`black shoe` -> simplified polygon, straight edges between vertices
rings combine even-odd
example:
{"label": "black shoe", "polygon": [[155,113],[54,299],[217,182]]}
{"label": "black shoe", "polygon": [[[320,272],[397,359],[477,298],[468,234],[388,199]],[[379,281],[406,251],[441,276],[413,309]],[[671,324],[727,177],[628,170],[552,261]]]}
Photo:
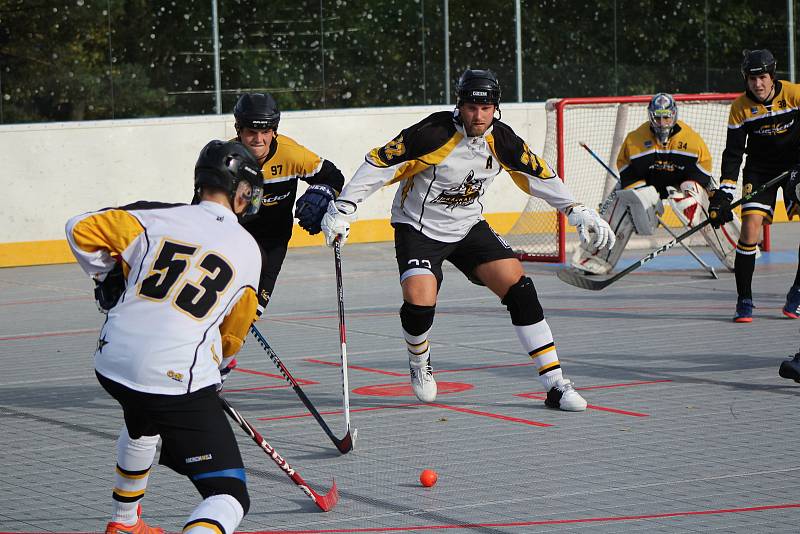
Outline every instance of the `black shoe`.
{"label": "black shoe", "polygon": [[787,360],[781,363],[779,370],[779,375],[783,378],[790,379],[800,383],[800,351],[791,360]]}

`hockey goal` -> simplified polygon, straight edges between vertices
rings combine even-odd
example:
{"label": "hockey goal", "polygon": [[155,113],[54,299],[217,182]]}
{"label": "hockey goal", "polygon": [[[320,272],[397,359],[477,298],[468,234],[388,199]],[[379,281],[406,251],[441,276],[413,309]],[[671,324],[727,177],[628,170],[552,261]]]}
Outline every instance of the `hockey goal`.
{"label": "hockey goal", "polygon": [[[565,181],[577,200],[596,209],[616,185],[616,180],[579,144],[583,142],[617,173],[616,158],[625,136],[648,119],[646,108],[652,96],[643,95],[624,97],[598,97],[551,99],[546,102],[547,127],[543,156]],[[566,221],[564,217],[540,199],[532,197],[519,217],[505,237],[523,260],[565,263],[568,246]],[[712,156],[712,171],[717,181],[722,153],[726,144],[728,116],[731,103],[740,93],[710,93],[706,94],[679,94],[673,95],[678,104],[678,117],[698,132],[707,144]],[[652,238],[632,239],[628,247],[655,248],[672,238],[663,229]],[[677,224],[677,220],[668,212],[664,215],[667,222]],[[761,249],[768,250],[768,234],[766,230]],[[695,245],[703,245],[702,241],[695,241]]]}

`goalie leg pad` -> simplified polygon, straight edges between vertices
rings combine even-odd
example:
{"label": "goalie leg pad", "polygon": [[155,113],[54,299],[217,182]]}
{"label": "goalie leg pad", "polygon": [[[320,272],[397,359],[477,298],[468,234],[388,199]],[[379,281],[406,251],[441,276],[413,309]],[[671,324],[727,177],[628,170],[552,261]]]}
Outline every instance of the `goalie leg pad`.
{"label": "goalie leg pad", "polygon": [[[691,228],[704,221],[708,218],[708,206],[709,202],[707,192],[694,181],[686,181],[681,184],[681,191],[669,198],[673,211],[686,228]],[[732,272],[734,268],[736,253],[736,246],[741,230],[741,222],[735,213],[733,220],[716,229],[706,224],[700,231],[705,241],[722,263]]]}
{"label": "goalie leg pad", "polygon": [[544,316],[540,302],[532,280],[526,276],[522,276],[517,283],[511,286],[502,300],[501,303],[506,306],[510,314],[513,326],[525,326],[535,324],[543,320]]}
{"label": "goalie leg pad", "polygon": [[577,269],[593,274],[605,274],[611,271],[618,261],[635,229],[634,222],[627,204],[620,196],[624,191],[619,190],[612,193],[614,197],[611,201],[602,216],[609,224],[616,237],[616,243],[612,249],[596,249],[590,245],[581,243],[573,255],[571,266]]}
{"label": "goalie leg pad", "polygon": [[401,323],[404,330],[409,334],[413,336],[419,336],[428,332],[432,326],[435,314],[435,306],[422,306],[409,303],[404,301],[401,307],[400,312]]}
{"label": "goalie leg pad", "polygon": [[658,216],[663,215],[664,208],[658,192],[655,187],[650,186],[633,189],[621,190],[617,192],[617,197],[620,204],[618,208],[628,208],[637,234],[642,235],[652,235],[658,225]]}

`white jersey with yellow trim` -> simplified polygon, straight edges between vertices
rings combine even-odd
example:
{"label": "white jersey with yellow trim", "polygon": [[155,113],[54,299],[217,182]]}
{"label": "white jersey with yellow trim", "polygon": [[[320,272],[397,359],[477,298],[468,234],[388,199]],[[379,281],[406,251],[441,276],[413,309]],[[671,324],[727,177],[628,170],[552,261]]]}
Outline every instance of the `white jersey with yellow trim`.
{"label": "white jersey with yellow trim", "polygon": [[383,186],[399,182],[399,187],[393,202],[391,222],[410,224],[430,238],[445,242],[456,242],[463,238],[473,226],[483,219],[483,196],[495,177],[504,169],[508,172],[517,186],[527,194],[539,197],[562,211],[576,202],[562,181],[546,162],[530,151],[526,143],[501,121],[495,120],[482,136],[469,137],[450,111],[435,113],[403,131],[390,142],[369,152],[364,162],[344,188],[338,199],[359,203]]}
{"label": "white jersey with yellow trim", "polygon": [[120,259],[126,278],[126,288],[116,305],[111,309],[101,330],[95,357],[95,369],[103,376],[138,391],[159,394],[184,394],[221,382],[218,367],[223,359],[237,353],[256,315],[257,293],[261,263],[261,255],[255,240],[240,224],[232,211],[217,203],[205,201],[197,205],[171,205],[141,202],[124,207],[81,214],[69,220],[66,227],[68,242],[81,267],[93,278],[103,278]]}

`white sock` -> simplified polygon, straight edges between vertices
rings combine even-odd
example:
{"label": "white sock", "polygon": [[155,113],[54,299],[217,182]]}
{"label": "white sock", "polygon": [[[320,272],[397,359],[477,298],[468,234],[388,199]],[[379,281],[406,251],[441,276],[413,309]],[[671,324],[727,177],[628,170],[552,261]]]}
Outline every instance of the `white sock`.
{"label": "white sock", "polygon": [[428,336],[430,329],[422,334],[416,336],[409,333],[404,329],[403,330],[404,338],[406,342],[409,359],[412,364],[417,364],[418,367],[424,365],[430,355],[430,346],[428,340]]}
{"label": "white sock", "polygon": [[551,330],[545,319],[531,325],[514,326],[516,332],[522,346],[537,366],[540,380],[546,391],[550,390],[562,376],[562,372]]}
{"label": "white sock", "polygon": [[223,534],[233,534],[244,516],[244,511],[239,501],[230,495],[224,494],[210,496],[199,504],[190,515],[183,529],[183,533],[200,534]]}
{"label": "white sock", "polygon": [[127,428],[123,427],[117,442],[117,461],[112,501],[113,505],[112,516],[112,521],[128,525],[134,525],[138,520],[137,507],[145,492],[158,441],[160,436],[143,436],[135,440],[130,437]]}

